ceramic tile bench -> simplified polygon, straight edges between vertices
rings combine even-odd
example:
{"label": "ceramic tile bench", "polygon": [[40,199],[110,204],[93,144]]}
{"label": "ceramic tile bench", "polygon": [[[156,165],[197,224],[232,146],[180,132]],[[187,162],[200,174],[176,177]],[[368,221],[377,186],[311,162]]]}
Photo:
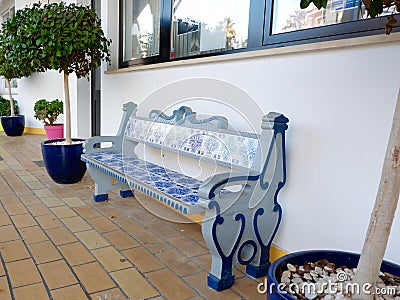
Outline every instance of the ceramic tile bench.
{"label": "ceramic tile bench", "polygon": [[[216,116],[199,120],[189,107],[181,107],[170,116],[156,110],[151,111],[148,117],[136,117],[136,104],[129,102],[123,106],[123,115],[117,136],[94,137],[86,141],[82,158],[95,182],[94,202],[108,199],[107,193],[110,189],[119,188],[121,197],[134,196],[134,190],[138,190],[185,214],[204,213],[202,224],[202,234],[212,255],[212,264],[207,285],[216,290],[223,290],[230,287],[234,281],[232,269],[237,262],[246,266],[246,273],[257,278],[266,276],[269,265],[269,250],[281,219],[281,208],[277,201],[278,193],[285,183],[285,135],[288,119],[280,113],[270,113],[262,118],[260,135],[235,131],[228,128],[228,122],[224,117]],[[139,144],[160,149],[179,155],[208,161],[227,168],[228,172],[214,175],[203,181],[139,158],[133,149]],[[232,191],[231,186],[241,186],[240,191]],[[104,142],[112,143],[111,147],[103,148]]]}

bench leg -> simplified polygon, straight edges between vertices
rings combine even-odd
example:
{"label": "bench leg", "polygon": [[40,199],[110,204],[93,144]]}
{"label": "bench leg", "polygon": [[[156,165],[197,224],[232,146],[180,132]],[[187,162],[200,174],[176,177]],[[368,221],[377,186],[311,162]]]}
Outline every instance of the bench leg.
{"label": "bench leg", "polygon": [[[246,273],[252,277],[259,278],[266,275],[270,265],[269,256],[270,246],[278,228],[281,217],[281,210],[279,204],[273,204],[264,208],[259,206],[252,209],[243,210],[243,205],[232,205],[229,207],[220,207],[219,202],[211,200],[205,213],[202,225],[202,232],[206,243],[209,248],[212,255],[212,262],[211,269],[208,279],[208,285],[215,290],[220,291],[229,288],[234,282],[233,267],[237,262],[246,266]],[[229,203],[233,203],[230,201],[221,201],[220,204]]]}
{"label": "bench leg", "polygon": [[[215,290],[219,291],[224,290],[232,286],[234,282],[233,268],[235,255],[243,233],[243,220],[241,216],[234,217],[233,214],[225,214],[221,217],[219,206],[214,200],[210,205],[210,209],[206,210],[202,224],[202,231],[204,239],[209,248],[212,255],[212,262],[210,274],[208,276],[208,286]],[[225,231],[219,231],[223,227]]]}
{"label": "bench leg", "polygon": [[121,189],[120,196],[124,198],[133,196],[133,192],[126,183],[119,181],[115,178],[107,174],[103,171],[92,166],[87,163],[87,169],[93,179],[95,183],[95,188],[93,198],[95,202],[99,202],[104,201],[108,199],[108,191],[112,189],[119,188]]}

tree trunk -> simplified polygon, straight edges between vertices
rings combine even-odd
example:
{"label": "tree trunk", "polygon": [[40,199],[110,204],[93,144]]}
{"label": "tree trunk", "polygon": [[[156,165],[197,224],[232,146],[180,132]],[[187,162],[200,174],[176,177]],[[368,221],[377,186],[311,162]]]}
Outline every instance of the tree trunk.
{"label": "tree trunk", "polygon": [[64,75],[64,90],[65,110],[65,123],[66,133],[66,137],[65,139],[67,144],[72,144],[71,133],[71,119],[70,98],[69,87],[69,83],[68,78],[69,80],[69,75],[64,72],[63,77]]}
{"label": "tree trunk", "polygon": [[[374,286],[378,278],[382,261],[384,256],[399,197],[400,185],[400,91],[399,93],[393,118],[391,131],[387,148],[379,187],[375,203],[361,255],[353,282],[359,284],[361,292],[363,284],[369,283]],[[363,300],[373,299],[373,295],[361,294],[363,295],[353,295],[352,299]]]}
{"label": "tree trunk", "polygon": [[11,116],[15,117],[14,105],[12,97],[11,86],[11,79],[6,79],[8,84],[9,98],[10,104],[10,108]]}

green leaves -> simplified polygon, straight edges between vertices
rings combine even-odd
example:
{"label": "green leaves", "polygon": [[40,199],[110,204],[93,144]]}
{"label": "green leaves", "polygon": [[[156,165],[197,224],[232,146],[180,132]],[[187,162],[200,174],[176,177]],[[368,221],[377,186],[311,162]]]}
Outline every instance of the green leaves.
{"label": "green leaves", "polygon": [[301,9],[305,9],[306,8],[312,3],[319,9],[324,8],[326,8],[327,4],[327,0],[301,0],[300,5]]}
{"label": "green leaves", "polygon": [[53,125],[54,123],[57,119],[59,115],[63,113],[63,103],[59,99],[51,100],[53,101],[48,101],[44,99],[39,99],[41,100],[36,101],[34,106],[35,118],[42,121],[47,125]]}
{"label": "green leaves", "polygon": [[[49,3],[42,6],[38,3],[17,11],[15,17],[6,21],[0,35],[0,75],[11,78],[18,78],[48,69],[52,69],[69,74],[76,73],[78,78],[87,76],[93,68],[98,67],[103,59],[109,62],[110,52],[109,47],[112,42],[105,38],[100,22],[95,11],[86,6],[62,3]],[[6,53],[12,53],[13,62],[8,61]]]}

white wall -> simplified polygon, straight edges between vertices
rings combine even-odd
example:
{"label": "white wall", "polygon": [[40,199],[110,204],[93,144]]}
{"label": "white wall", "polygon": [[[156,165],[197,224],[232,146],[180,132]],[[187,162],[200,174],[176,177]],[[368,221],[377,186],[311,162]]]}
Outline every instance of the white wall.
{"label": "white wall", "polygon": [[[177,67],[104,75],[102,79],[102,134],[115,134],[121,114],[121,105],[130,100],[142,104],[145,98],[146,109],[151,102],[155,108],[165,107],[168,102],[198,93],[202,97],[215,91],[215,96],[243,111],[246,117],[253,123],[260,123],[259,110],[254,103],[242,102],[235,98],[230,87],[235,86],[249,94],[264,112],[275,111],[284,113],[290,120],[287,136],[287,183],[278,198],[283,210],[283,221],[274,242],[278,246],[290,252],[305,249],[319,248],[324,249],[336,249],[360,252],[377,190],[393,111],[400,83],[397,74],[400,62],[392,58],[400,51],[400,42],[376,46],[364,46],[269,57],[203,65]],[[224,96],[224,90],[215,90],[207,84],[207,80],[198,80],[199,85],[194,92],[192,85],[181,85],[180,90],[167,89],[168,93],[156,93],[151,101],[145,97],[164,86],[179,81],[195,78],[207,78],[227,82],[226,89],[228,96]],[[396,217],[386,254],[388,260],[400,263],[400,220]],[[117,22],[108,22],[107,35],[116,36]],[[210,106],[205,103],[200,109],[206,113],[212,113]],[[103,7],[110,1],[103,0]],[[217,111],[219,115],[226,111]],[[113,56],[114,65],[117,57]],[[113,19],[108,13],[107,18]]]}

